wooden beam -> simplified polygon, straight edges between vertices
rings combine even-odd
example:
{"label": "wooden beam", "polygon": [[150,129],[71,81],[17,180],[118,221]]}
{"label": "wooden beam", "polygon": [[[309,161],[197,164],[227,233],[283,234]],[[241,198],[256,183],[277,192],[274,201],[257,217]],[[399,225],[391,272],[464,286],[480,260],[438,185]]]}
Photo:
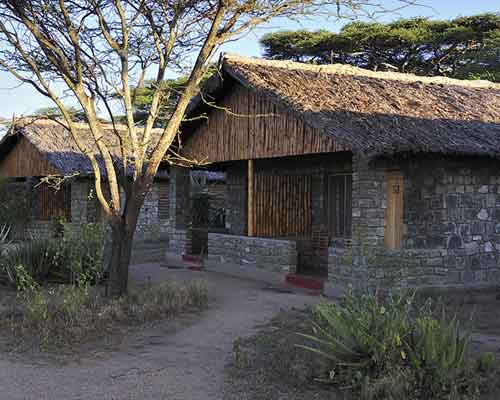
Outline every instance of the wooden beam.
{"label": "wooden beam", "polygon": [[254,236],[254,176],[254,164],[252,159],[249,159],[247,165],[247,185],[248,183],[247,192],[247,213],[248,223],[247,232],[248,236]]}

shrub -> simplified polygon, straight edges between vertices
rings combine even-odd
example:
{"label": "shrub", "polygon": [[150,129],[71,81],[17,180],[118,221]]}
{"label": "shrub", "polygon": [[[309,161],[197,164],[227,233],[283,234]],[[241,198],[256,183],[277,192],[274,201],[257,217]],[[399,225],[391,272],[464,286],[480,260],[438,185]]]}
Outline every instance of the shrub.
{"label": "shrub", "polygon": [[19,243],[13,246],[5,253],[0,262],[0,273],[5,281],[18,288],[17,272],[21,266],[24,272],[28,273],[38,283],[49,281],[54,282],[65,282],[78,283],[82,285],[99,281],[104,276],[105,262],[105,241],[104,228],[97,224],[83,224],[77,227],[65,228],[64,237],[57,239],[36,239]]}
{"label": "shrub", "polygon": [[21,271],[25,274],[29,274],[35,281],[40,282],[47,280],[50,274],[54,273],[55,263],[57,252],[55,242],[47,239],[43,240],[36,240],[28,241],[14,245],[5,252],[0,263],[4,275],[9,283],[18,288],[19,280],[23,278],[18,276],[18,272]]}
{"label": "shrub", "polygon": [[329,376],[322,379],[331,383],[352,388],[359,393],[361,398],[377,399],[406,398],[431,398],[473,396],[477,393],[478,379],[466,357],[470,336],[461,332],[459,324],[455,318],[448,322],[443,312],[441,319],[435,318],[436,310],[427,302],[422,306],[415,302],[415,294],[398,294],[381,300],[375,295],[355,296],[349,293],[339,305],[323,303],[316,306],[313,313],[313,334],[301,334],[308,342],[300,346],[327,360],[329,364]]}
{"label": "shrub", "polygon": [[85,282],[94,283],[98,281],[103,277],[105,268],[105,257],[106,239],[104,225],[88,223],[75,226],[65,225],[63,239],[58,241],[56,263],[61,271],[65,271],[68,276],[66,278],[73,282]]}

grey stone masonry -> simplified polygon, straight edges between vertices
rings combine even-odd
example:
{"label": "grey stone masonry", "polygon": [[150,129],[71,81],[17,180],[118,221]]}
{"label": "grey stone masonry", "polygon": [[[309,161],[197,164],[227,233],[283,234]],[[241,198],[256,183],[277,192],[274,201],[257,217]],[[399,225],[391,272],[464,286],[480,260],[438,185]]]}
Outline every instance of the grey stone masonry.
{"label": "grey stone masonry", "polygon": [[211,262],[217,262],[225,264],[235,264],[258,268],[275,272],[295,272],[297,264],[297,253],[296,242],[293,240],[281,240],[231,235],[224,234],[208,233],[208,260]]}
{"label": "grey stone masonry", "polygon": [[148,241],[155,241],[160,239],[165,234],[169,233],[170,227],[170,223],[169,219],[160,219],[159,216],[159,185],[154,183],[150,191],[147,195],[145,199],[138,219],[135,238],[139,240]]}
{"label": "grey stone masonry", "polygon": [[[70,199],[71,219],[64,224],[70,227],[91,222],[103,222],[104,220],[99,205],[95,196],[94,181],[90,178],[79,178],[71,180],[69,183],[71,190]],[[159,188],[155,180],[151,190],[146,197],[140,212],[134,239],[141,241],[152,241],[159,240],[162,235],[169,232],[169,219],[159,219]],[[55,232],[55,220],[40,221],[33,215],[26,229],[27,237],[40,238],[49,238],[54,236]],[[29,180],[26,184],[27,190],[34,185]]]}
{"label": "grey stone masonry", "polygon": [[385,210],[385,201],[384,180],[385,168],[377,168],[369,164],[365,159],[358,157],[353,157],[352,194],[352,238],[362,238],[364,243],[373,246],[382,246],[384,242]]}
{"label": "grey stone masonry", "polygon": [[[474,157],[444,157],[436,155],[428,155],[394,159],[379,159],[369,163],[362,159],[355,160],[353,178],[353,239],[351,248],[329,247],[329,279],[340,284],[361,288],[411,287],[493,285],[500,283],[500,162],[491,159]],[[401,249],[391,251],[384,249],[386,194],[384,179],[385,171],[399,169],[404,176],[404,196],[403,245]]]}
{"label": "grey stone masonry", "polygon": [[170,220],[169,224],[170,228],[169,253],[180,255],[189,253],[189,243],[191,218],[190,173],[188,168],[172,167],[170,171],[170,214],[169,212]]}
{"label": "grey stone masonry", "polygon": [[91,187],[93,187],[93,182],[88,179],[78,179],[71,182],[71,223],[83,223],[87,222],[87,207],[88,199]]}
{"label": "grey stone masonry", "polygon": [[225,220],[226,222],[226,229],[230,232],[236,235],[242,235],[246,234],[247,216],[247,176],[243,164],[237,164],[227,172],[226,179],[226,199],[227,199]]}

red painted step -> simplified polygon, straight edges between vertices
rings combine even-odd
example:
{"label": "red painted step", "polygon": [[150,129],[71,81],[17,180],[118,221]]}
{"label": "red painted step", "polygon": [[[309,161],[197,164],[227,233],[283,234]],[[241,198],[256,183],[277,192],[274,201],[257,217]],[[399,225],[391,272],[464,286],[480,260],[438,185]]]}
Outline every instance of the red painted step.
{"label": "red painted step", "polygon": [[190,270],[194,270],[199,271],[203,269],[203,261],[199,256],[186,254],[182,256],[183,261],[186,263],[186,268]]}
{"label": "red painted step", "polygon": [[306,289],[315,290],[323,290],[325,278],[317,277],[313,277],[307,276],[290,273],[286,275],[286,282],[294,286]]}
{"label": "red painted step", "polygon": [[196,263],[200,263],[200,257],[196,255],[184,254],[182,257],[183,261],[191,262]]}

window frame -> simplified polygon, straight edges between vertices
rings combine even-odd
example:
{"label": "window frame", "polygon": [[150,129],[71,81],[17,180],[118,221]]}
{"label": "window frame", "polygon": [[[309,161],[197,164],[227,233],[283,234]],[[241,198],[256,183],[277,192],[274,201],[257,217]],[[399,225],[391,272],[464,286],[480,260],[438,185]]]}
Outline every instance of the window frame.
{"label": "window frame", "polygon": [[[351,172],[347,173],[342,173],[326,174],[326,184],[326,214],[330,241],[338,239],[352,239],[352,178],[353,174]],[[333,192],[334,180],[338,180],[343,177],[341,190]],[[337,208],[337,196],[341,196],[341,203],[342,205],[340,209]],[[342,224],[337,224],[338,216],[341,216],[343,221]]]}

